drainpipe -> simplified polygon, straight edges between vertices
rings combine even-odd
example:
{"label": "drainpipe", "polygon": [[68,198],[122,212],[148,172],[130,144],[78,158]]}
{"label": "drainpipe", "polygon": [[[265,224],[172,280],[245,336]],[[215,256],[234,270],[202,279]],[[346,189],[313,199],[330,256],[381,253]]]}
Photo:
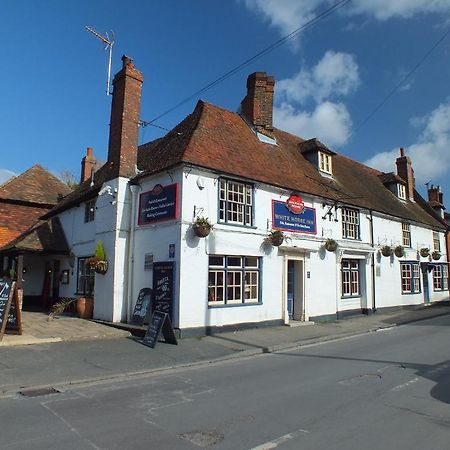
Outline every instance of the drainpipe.
{"label": "drainpipe", "polygon": [[[376,301],[375,280],[376,280],[375,273],[375,254],[376,253],[372,252],[371,261],[371,267],[372,289],[372,311],[375,312],[376,310]],[[374,247],[374,238],[373,219],[372,210],[369,210],[370,219],[370,244],[373,249]]]}
{"label": "drainpipe", "polygon": [[133,279],[134,257],[133,251],[134,251],[135,221],[136,209],[136,204],[137,194],[141,187],[137,185],[130,185],[131,197],[130,229],[130,233],[127,258],[129,262],[129,266],[127,280],[127,323],[131,322],[132,313],[133,287],[132,289]]}

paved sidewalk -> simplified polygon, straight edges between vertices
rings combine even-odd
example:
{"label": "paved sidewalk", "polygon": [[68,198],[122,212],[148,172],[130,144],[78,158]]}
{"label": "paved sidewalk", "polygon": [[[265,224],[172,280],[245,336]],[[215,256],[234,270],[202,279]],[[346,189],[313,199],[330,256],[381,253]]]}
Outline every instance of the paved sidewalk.
{"label": "paved sidewalk", "polygon": [[68,316],[55,316],[52,320],[48,320],[48,315],[44,313],[23,311],[22,314],[23,335],[8,334],[4,334],[3,339],[0,343],[0,347],[18,346],[25,345],[70,341],[100,339],[104,339],[120,337],[127,337],[131,334],[126,331],[100,325],[90,321]]}
{"label": "paved sidewalk", "polygon": [[[66,317],[55,319],[55,323],[49,325],[41,323],[49,340],[55,337],[48,330],[52,327],[61,327],[63,332],[70,328],[73,332],[66,334],[65,341],[13,347],[0,347],[0,396],[13,395],[24,388],[50,386],[63,390],[74,384],[128,379],[132,377],[146,376],[154,372],[182,367],[186,367],[254,355],[352,336],[408,323],[412,326],[420,326],[423,319],[450,315],[450,304],[438,304],[431,306],[387,313],[377,313],[370,316],[360,316],[333,322],[321,323],[307,326],[262,328],[225,333],[199,338],[182,339],[177,346],[159,342],[154,349],[144,346],[136,338],[108,339],[97,338],[128,336],[126,332],[92,322]],[[449,317],[441,317],[435,324],[450,327]],[[25,330],[30,333],[32,328],[25,317]],[[76,339],[83,333],[87,339],[80,341]],[[91,338],[87,337],[86,333],[90,333]]]}

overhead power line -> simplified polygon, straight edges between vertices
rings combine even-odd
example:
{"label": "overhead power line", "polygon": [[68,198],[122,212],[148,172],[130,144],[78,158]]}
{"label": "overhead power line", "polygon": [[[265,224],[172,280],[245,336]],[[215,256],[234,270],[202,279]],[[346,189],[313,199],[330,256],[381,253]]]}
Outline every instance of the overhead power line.
{"label": "overhead power line", "polygon": [[278,40],[248,59],[233,68],[221,76],[176,104],[172,107],[157,116],[148,122],[144,122],[143,126],[149,125],[175,110],[184,104],[197,97],[201,94],[227,79],[241,70],[250,64],[266,55],[307,29],[312,27],[323,20],[327,17],[348,4],[352,0],[340,0],[332,6],[317,15],[290,33]]}
{"label": "overhead power line", "polygon": [[351,134],[350,137],[357,133],[388,101],[401,87],[417,70],[428,58],[433,52],[444,40],[450,33],[450,27],[427,51],[418,61],[412,68],[391,91],[388,92],[388,93],[375,107],[359,124]]}

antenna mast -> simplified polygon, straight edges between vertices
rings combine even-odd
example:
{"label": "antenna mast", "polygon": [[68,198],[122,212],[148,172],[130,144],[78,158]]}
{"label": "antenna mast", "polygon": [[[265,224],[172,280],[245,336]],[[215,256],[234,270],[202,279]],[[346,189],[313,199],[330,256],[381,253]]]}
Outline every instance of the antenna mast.
{"label": "antenna mast", "polygon": [[111,69],[112,61],[112,50],[114,43],[114,34],[111,30],[111,39],[108,35],[108,33],[105,33],[106,36],[103,36],[96,31],[92,27],[85,26],[85,29],[96,37],[106,45],[105,50],[109,50],[108,72],[107,77],[107,82],[106,95],[111,95],[110,88]]}

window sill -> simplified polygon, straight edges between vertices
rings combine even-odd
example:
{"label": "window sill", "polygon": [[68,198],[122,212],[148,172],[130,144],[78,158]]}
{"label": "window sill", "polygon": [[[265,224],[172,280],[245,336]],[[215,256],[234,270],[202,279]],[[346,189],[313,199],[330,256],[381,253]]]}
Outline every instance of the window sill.
{"label": "window sill", "polygon": [[241,303],[221,304],[216,304],[208,303],[208,308],[214,309],[227,308],[242,307],[260,305],[264,304],[261,302],[249,302],[247,303]]}
{"label": "window sill", "polygon": [[341,300],[352,299],[362,298],[361,297],[363,296],[360,294],[356,295],[346,296],[341,296]]}
{"label": "window sill", "polygon": [[252,229],[257,229],[257,227],[253,225],[244,225],[235,223],[221,222],[217,222],[217,225],[221,225],[233,227],[239,228]]}
{"label": "window sill", "polygon": [[423,293],[420,291],[416,292],[403,292],[400,294],[405,295],[415,295]]}

